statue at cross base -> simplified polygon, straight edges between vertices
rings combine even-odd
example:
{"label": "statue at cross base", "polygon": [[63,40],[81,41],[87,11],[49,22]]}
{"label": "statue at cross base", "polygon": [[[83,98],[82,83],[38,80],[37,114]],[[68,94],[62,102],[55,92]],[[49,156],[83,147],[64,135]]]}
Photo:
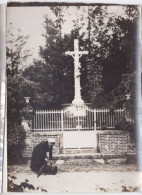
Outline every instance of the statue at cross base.
{"label": "statue at cross base", "polygon": [[73,57],[74,59],[74,82],[75,92],[74,101],[73,99],[72,104],[77,105],[84,104],[84,102],[81,96],[81,90],[80,79],[81,73],[80,71],[81,65],[79,61],[79,58],[83,55],[87,55],[88,53],[88,51],[79,51],[79,41],[78,39],[74,39],[74,51],[69,51],[65,52],[65,55],[69,55]]}

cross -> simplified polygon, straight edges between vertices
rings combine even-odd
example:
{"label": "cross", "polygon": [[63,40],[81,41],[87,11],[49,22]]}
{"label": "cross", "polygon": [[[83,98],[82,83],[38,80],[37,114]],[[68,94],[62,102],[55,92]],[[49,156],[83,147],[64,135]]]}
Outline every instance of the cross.
{"label": "cross", "polygon": [[81,93],[80,78],[81,73],[80,72],[81,65],[79,61],[79,58],[83,55],[89,54],[88,53],[88,51],[79,51],[79,43],[78,39],[74,39],[74,51],[69,51],[65,52],[65,55],[69,55],[73,57],[74,59],[74,71],[75,87],[75,95],[74,99],[72,103],[75,104],[83,104],[84,102],[81,97]]}

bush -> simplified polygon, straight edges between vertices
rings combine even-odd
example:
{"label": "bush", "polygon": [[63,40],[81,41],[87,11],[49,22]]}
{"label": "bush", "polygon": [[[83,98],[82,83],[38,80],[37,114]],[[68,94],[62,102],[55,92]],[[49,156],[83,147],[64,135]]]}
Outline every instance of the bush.
{"label": "bush", "polygon": [[17,123],[12,123],[8,124],[8,132],[7,136],[8,150],[8,164],[21,164],[23,159],[22,158],[22,153],[25,146],[25,141],[26,133],[23,128],[22,126]]}
{"label": "bush", "polygon": [[124,119],[123,117],[119,123],[115,125],[115,129],[120,130],[126,130],[132,132],[134,131],[134,123],[131,121],[126,121],[125,117]]}

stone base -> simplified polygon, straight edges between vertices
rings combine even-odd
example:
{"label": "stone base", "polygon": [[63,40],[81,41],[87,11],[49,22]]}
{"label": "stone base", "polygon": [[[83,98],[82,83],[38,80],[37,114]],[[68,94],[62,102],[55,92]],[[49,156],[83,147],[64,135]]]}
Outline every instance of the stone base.
{"label": "stone base", "polygon": [[65,108],[71,115],[72,116],[73,114],[74,118],[76,116],[81,116],[85,117],[86,115],[86,106],[87,108],[89,104],[83,103],[85,104],[62,104],[64,110]]}
{"label": "stone base", "polygon": [[83,105],[84,104],[84,100],[80,97],[81,98],[75,98],[72,102],[73,105]]}
{"label": "stone base", "polygon": [[91,105],[90,103],[76,104],[70,103],[66,103],[68,104],[62,104],[62,108],[64,109],[68,107],[77,106],[81,107],[80,106],[86,107],[85,106],[87,107]]}
{"label": "stone base", "polygon": [[[124,163],[125,163],[125,159],[127,156],[127,163],[135,163],[136,161],[136,147],[135,143],[132,142],[132,134],[126,131],[118,130],[97,130],[97,151],[93,151],[93,155],[96,155],[96,152],[100,151],[99,155],[107,161],[106,163],[112,163],[119,164],[119,162]],[[25,120],[21,123],[23,127],[26,132],[26,136],[25,143],[26,141],[26,146],[24,150],[23,157],[31,157],[33,149],[35,146],[43,141],[47,141],[49,139],[54,138],[55,140],[55,144],[53,147],[53,156],[55,155],[59,155],[63,153],[65,149],[63,141],[64,142],[62,128],[58,131],[37,131],[33,132],[32,127],[32,125],[29,125],[29,121]],[[71,150],[70,153],[66,154],[69,159],[71,152]],[[83,151],[88,153],[89,148],[86,148],[86,151]],[[80,156],[80,153],[77,153],[76,155]],[[81,156],[82,154],[84,155],[85,154],[81,151]],[[80,152],[79,149],[77,149],[77,152]],[[91,154],[86,154],[90,157]],[[117,159],[120,158],[120,161]],[[69,104],[67,105],[71,105],[73,104]],[[109,160],[112,159],[114,160]],[[75,155],[75,151],[74,154]]]}

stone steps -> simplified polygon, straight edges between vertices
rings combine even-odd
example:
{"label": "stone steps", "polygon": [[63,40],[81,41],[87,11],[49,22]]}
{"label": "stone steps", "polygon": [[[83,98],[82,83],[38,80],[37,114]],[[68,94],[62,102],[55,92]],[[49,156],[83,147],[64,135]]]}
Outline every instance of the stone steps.
{"label": "stone steps", "polygon": [[[131,154],[128,155],[124,154],[107,154],[95,153],[93,149],[93,151],[88,149],[86,150],[80,150],[79,152],[78,148],[74,153],[74,148],[72,151],[71,149],[67,151],[63,151],[65,152],[61,154],[53,154],[53,160],[61,160],[76,159],[100,159],[98,160],[103,159],[129,159],[129,156],[131,156]],[[133,159],[136,154],[134,154],[132,158]]]}
{"label": "stone steps", "polygon": [[55,155],[54,153],[53,158],[53,159],[57,160],[61,160],[76,159],[101,159],[102,157],[103,156],[99,153],[93,154],[95,153],[81,153],[75,154],[71,153],[73,154],[61,154]]}
{"label": "stone steps", "polygon": [[94,154],[96,153],[95,149],[90,149],[86,148],[84,149],[64,149],[62,153],[63,154],[86,154],[84,153],[91,154],[89,153]]}

